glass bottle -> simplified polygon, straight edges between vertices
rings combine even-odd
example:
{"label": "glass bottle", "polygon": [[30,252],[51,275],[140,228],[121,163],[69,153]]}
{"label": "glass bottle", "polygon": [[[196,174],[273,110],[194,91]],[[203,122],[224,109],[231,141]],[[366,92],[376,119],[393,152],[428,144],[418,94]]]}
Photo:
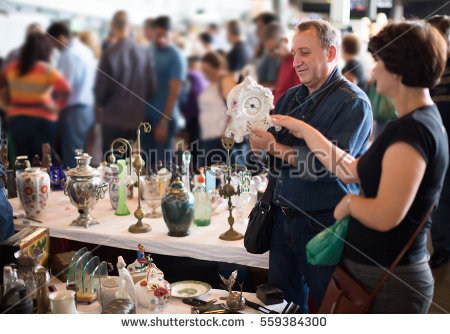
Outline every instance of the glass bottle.
{"label": "glass bottle", "polygon": [[194,215],[194,226],[206,226],[210,225],[211,217],[211,206],[212,196],[211,191],[206,191],[205,178],[203,168],[200,168],[200,174],[198,178],[198,184],[193,190],[195,200]]}
{"label": "glass bottle", "polygon": [[191,153],[187,150],[183,152],[182,157],[182,163],[183,161],[182,170],[182,180],[185,186],[185,188],[189,193],[190,191],[190,177],[189,173],[190,167]]}
{"label": "glass bottle", "polygon": [[126,185],[124,180],[126,176],[127,172],[126,160],[120,159],[116,162],[119,166],[119,183],[124,183],[119,186],[119,197],[117,207],[115,214],[119,216],[123,216],[131,214],[127,207],[126,202]]}

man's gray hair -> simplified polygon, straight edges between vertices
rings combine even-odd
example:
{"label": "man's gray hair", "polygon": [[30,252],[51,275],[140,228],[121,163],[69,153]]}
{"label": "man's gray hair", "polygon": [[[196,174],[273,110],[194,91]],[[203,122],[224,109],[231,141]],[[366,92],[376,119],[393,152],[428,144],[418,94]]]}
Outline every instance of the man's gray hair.
{"label": "man's gray hair", "polygon": [[335,46],[338,51],[340,48],[340,40],[341,40],[339,31],[332,26],[329,22],[322,20],[309,20],[301,23],[297,26],[297,32],[301,32],[311,29],[309,28],[314,28],[316,30],[322,46],[325,50],[331,46]]}

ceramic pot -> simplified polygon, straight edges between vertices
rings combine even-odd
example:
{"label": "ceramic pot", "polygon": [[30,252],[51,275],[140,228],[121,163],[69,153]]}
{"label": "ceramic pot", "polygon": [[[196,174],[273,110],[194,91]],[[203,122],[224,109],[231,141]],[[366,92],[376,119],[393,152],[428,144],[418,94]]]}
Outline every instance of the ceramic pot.
{"label": "ceramic pot", "polygon": [[50,189],[50,179],[48,174],[39,168],[28,168],[18,176],[18,191],[20,200],[25,211],[26,217],[33,218],[42,216],[46,208]]}
{"label": "ceramic pot", "polygon": [[178,177],[171,185],[171,186],[167,192],[163,197],[161,203],[161,207],[164,220],[169,230],[168,235],[176,237],[183,237],[190,234],[190,229],[193,223],[194,215],[194,198],[193,193],[187,192],[182,181]]}

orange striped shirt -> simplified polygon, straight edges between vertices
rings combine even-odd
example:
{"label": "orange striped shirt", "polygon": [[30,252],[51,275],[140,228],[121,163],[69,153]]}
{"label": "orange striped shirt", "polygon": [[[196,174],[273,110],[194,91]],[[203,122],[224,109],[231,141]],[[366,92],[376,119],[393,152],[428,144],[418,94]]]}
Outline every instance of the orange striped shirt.
{"label": "orange striped shirt", "polygon": [[70,95],[71,90],[69,84],[55,67],[48,63],[38,61],[28,73],[22,76],[19,75],[19,63],[16,61],[7,66],[2,72],[0,76],[0,88],[7,86],[9,91],[10,101],[8,112],[8,118],[21,115],[46,118],[51,121],[57,121],[59,114],[51,109],[55,101],[60,110],[65,106]]}

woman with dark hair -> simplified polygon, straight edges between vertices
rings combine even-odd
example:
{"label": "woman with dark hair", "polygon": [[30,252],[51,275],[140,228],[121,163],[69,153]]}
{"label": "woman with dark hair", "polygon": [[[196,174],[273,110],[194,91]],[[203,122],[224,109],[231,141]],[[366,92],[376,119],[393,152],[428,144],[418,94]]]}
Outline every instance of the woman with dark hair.
{"label": "woman with dark hair", "polygon": [[70,87],[60,73],[49,62],[52,46],[50,40],[44,35],[40,33],[33,33],[28,36],[22,50],[20,59],[6,66],[0,75],[0,89],[8,92],[8,101],[2,101],[8,104],[7,112],[8,124],[16,151],[16,155],[26,155],[30,158],[36,154],[41,154],[41,146],[43,142],[52,144],[54,139],[59,110],[65,106],[70,94]]}
{"label": "woman with dark hair", "polygon": [[[447,52],[447,45],[437,30],[428,24],[416,22],[387,25],[369,41],[369,50],[374,56],[376,63],[373,74],[378,83],[376,91],[392,99],[398,111],[399,118],[391,122],[363,156],[356,159],[330,142],[320,131],[301,121],[285,116],[273,116],[274,123],[288,128],[292,134],[304,140],[306,144],[326,168],[346,183],[361,183],[361,195],[347,194],[335,208],[334,215],[337,220],[351,216],[342,263],[354,278],[371,292],[379,282],[387,267],[391,265],[438,197],[443,184],[449,156],[447,136],[438,111],[430,96],[429,89],[437,83],[444,69]],[[427,261],[429,257],[426,246],[426,233],[432,223],[429,219],[393,273],[376,296],[370,313],[427,313],[433,296],[434,281]]]}
{"label": "woman with dark hair", "polygon": [[228,122],[226,99],[228,94],[235,85],[234,81],[226,71],[225,60],[218,54],[214,52],[208,52],[202,57],[201,69],[205,78],[209,81],[209,84],[198,97],[200,133],[200,145],[199,166],[205,166],[214,162],[225,161],[225,157],[220,138],[224,133]]}

